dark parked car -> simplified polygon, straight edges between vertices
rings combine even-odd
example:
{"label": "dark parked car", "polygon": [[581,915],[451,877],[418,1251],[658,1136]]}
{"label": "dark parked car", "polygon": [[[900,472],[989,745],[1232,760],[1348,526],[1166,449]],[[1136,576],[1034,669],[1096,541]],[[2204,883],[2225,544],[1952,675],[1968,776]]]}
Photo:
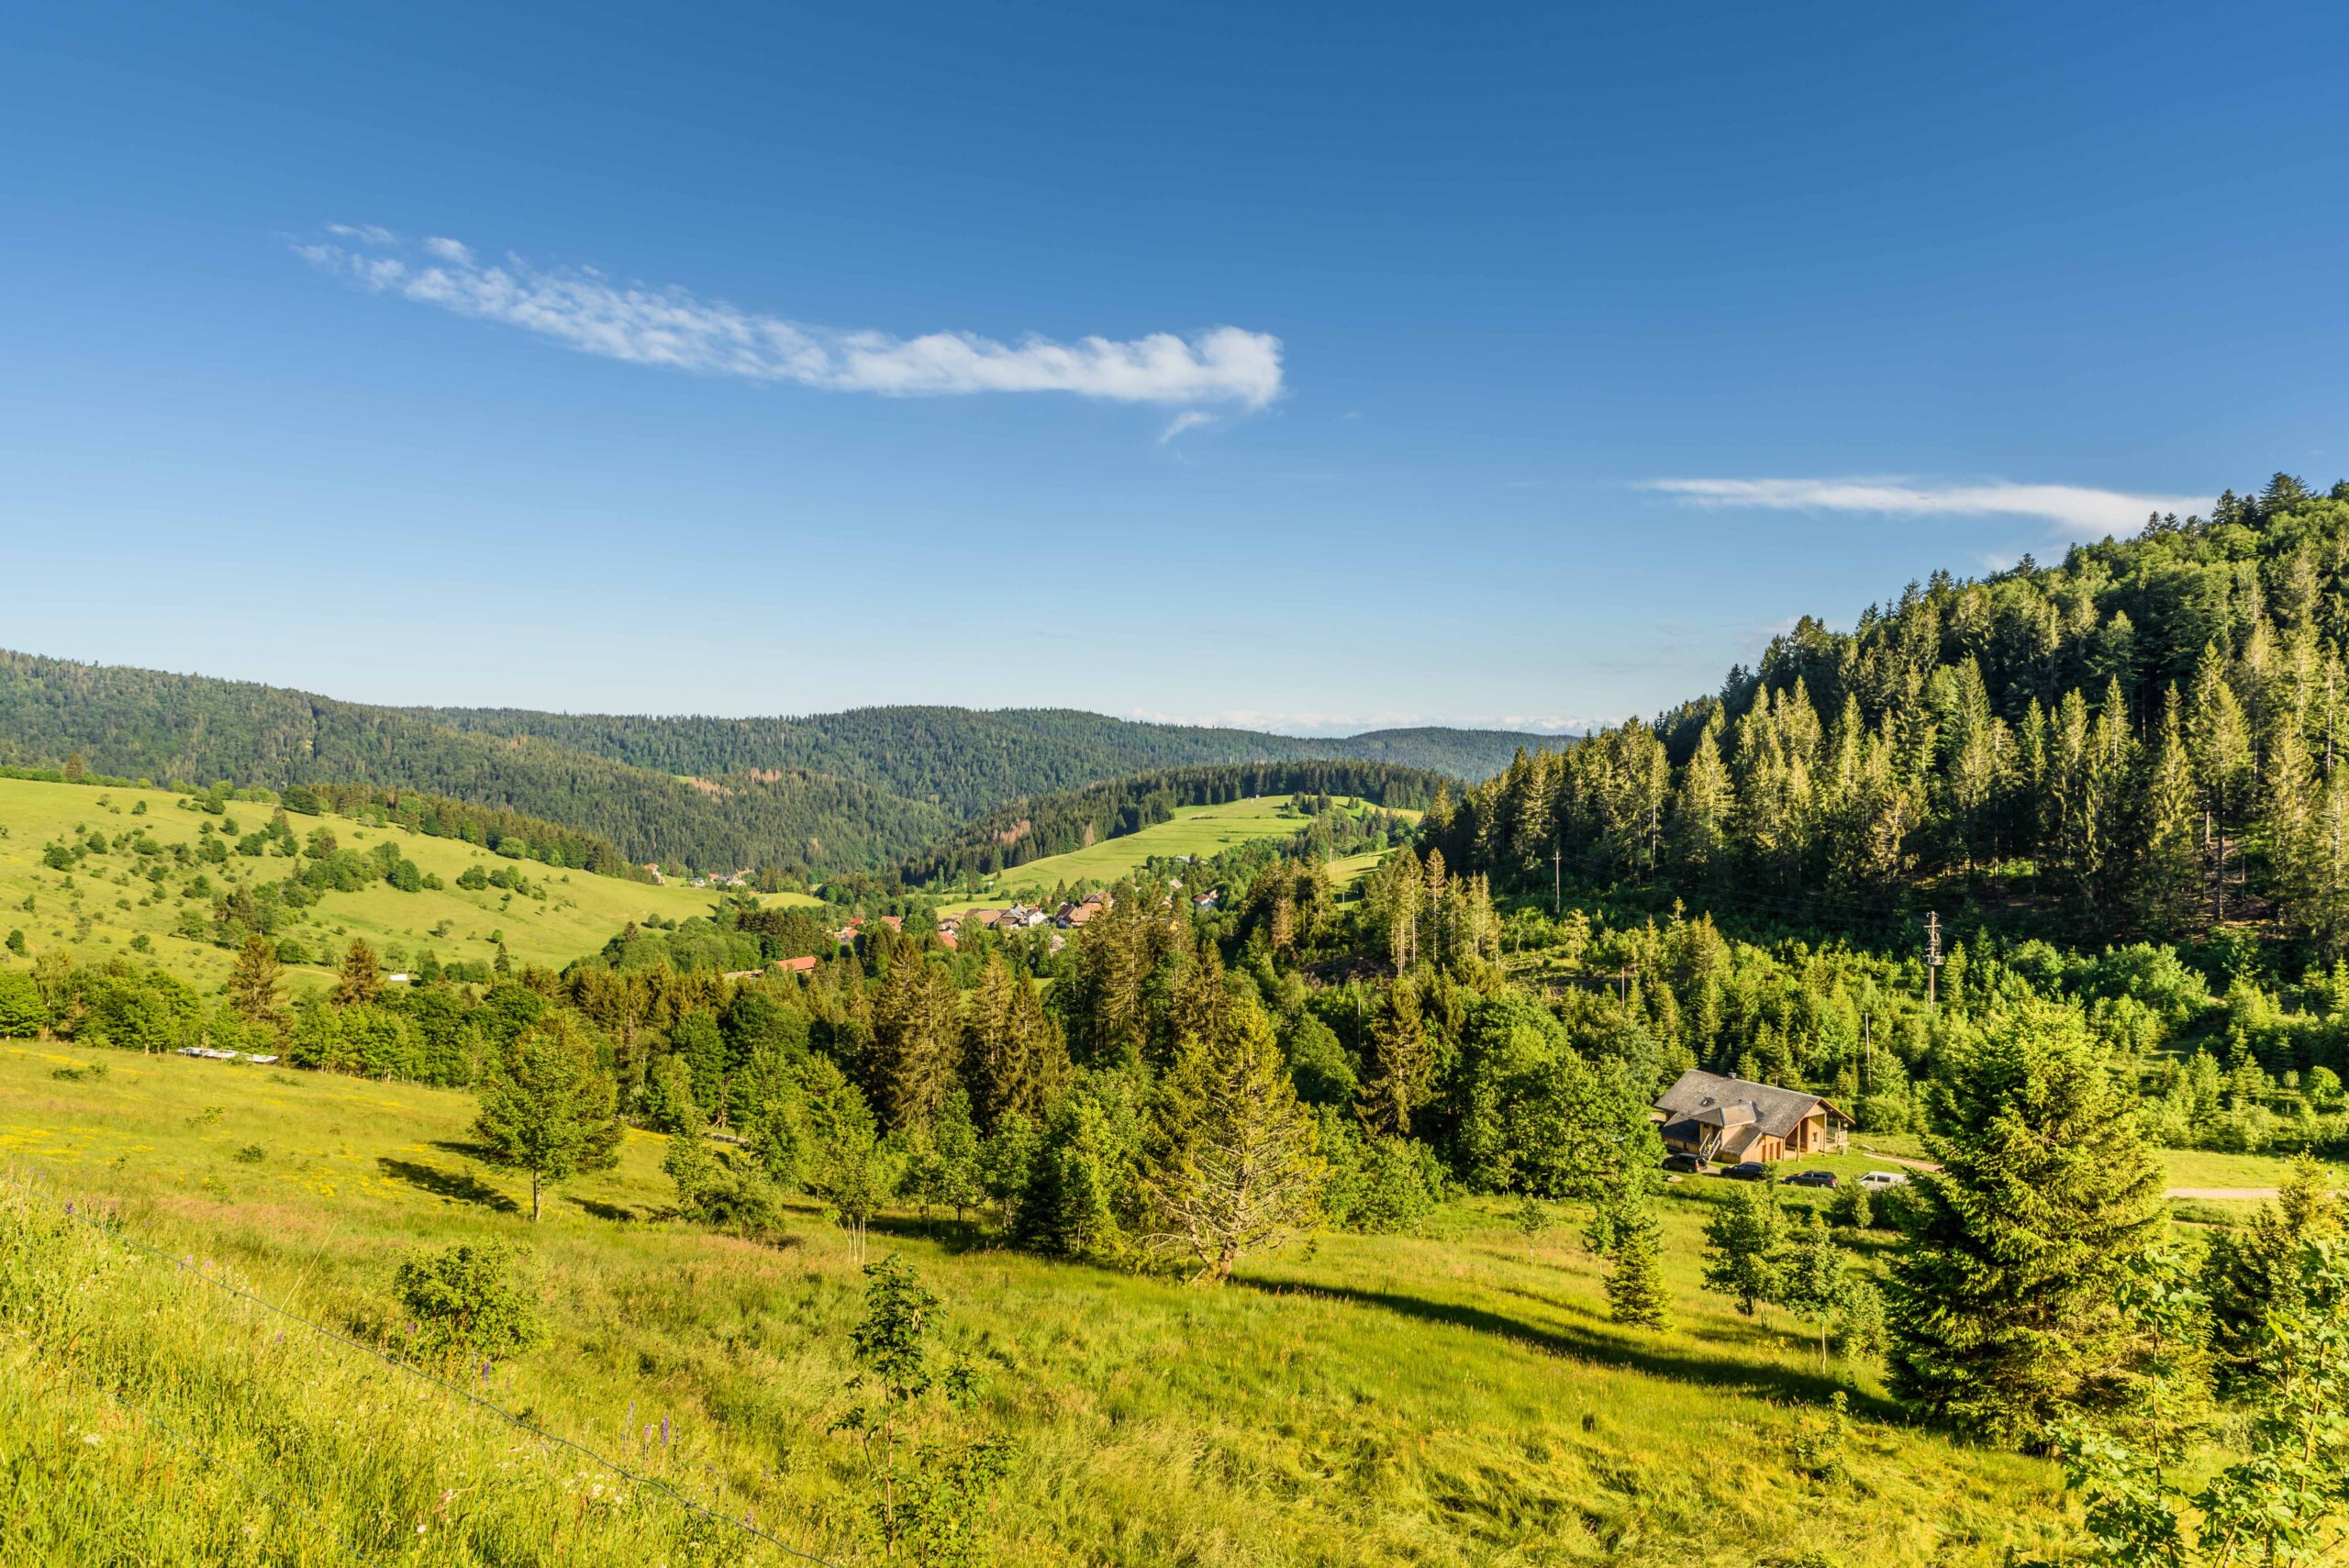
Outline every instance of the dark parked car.
{"label": "dark parked car", "polygon": [[1669,1153],[1661,1161],[1661,1168],[1666,1171],[1692,1173],[1708,1173],[1712,1168],[1710,1162],[1701,1156],[1684,1152]]}
{"label": "dark parked car", "polygon": [[1839,1186],[1839,1178],[1833,1172],[1821,1169],[1812,1169],[1799,1172],[1787,1178],[1787,1184],[1814,1187],[1833,1188]]}
{"label": "dark parked car", "polygon": [[1766,1165],[1756,1162],[1742,1162],[1727,1168],[1719,1173],[1726,1179],[1743,1181],[1764,1181],[1769,1179],[1769,1172]]}

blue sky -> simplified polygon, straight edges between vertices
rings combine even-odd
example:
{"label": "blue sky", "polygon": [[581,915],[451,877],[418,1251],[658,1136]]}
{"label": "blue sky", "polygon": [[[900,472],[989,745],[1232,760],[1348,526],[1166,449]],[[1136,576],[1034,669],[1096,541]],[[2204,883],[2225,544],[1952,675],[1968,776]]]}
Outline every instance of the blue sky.
{"label": "blue sky", "polygon": [[807,712],[881,701],[1035,704],[1308,730],[1434,720],[1578,728],[1703,691],[1798,613],[1839,623],[1937,566],[1974,572],[2286,468],[2323,484],[2349,471],[2349,378],[2343,376],[2349,110],[2336,75],[2349,25],[2339,6],[1066,7],[128,6],[33,6],[0,24],[0,534],[9,566],[0,646],[296,684],[355,698],[649,711]]}

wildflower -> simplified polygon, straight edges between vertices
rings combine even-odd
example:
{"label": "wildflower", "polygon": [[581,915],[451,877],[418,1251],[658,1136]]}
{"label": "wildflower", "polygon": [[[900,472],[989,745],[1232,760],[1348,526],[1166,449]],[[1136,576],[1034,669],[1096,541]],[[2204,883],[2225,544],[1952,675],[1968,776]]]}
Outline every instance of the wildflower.
{"label": "wildflower", "polygon": [[669,1417],[665,1413],[661,1421],[662,1441],[664,1449],[669,1448],[671,1441],[671,1429]]}
{"label": "wildflower", "polygon": [[103,1440],[101,1435],[95,1432],[83,1433],[82,1440],[86,1445],[95,1447],[101,1445]]}

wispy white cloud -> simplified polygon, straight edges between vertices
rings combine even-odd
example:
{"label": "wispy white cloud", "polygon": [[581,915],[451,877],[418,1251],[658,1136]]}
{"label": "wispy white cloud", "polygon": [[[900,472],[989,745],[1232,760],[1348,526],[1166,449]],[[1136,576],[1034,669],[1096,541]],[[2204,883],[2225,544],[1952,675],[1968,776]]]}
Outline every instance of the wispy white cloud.
{"label": "wispy white cloud", "polygon": [[[333,226],[327,230],[340,241],[295,245],[297,255],[371,290],[538,333],[583,351],[623,361],[825,389],[904,395],[1053,391],[1113,401],[1173,405],[1226,404],[1258,409],[1283,389],[1282,343],[1273,335],[1224,326],[1186,335],[1162,331],[1125,341],[1090,336],[1068,343],[1032,337],[1010,344],[963,332],[935,332],[907,339],[871,330],[818,327],[701,298],[681,287],[616,284],[592,269],[541,270],[510,254],[502,263],[484,263],[458,240],[437,236],[423,242],[423,256],[402,250],[394,236],[373,226]],[[1167,430],[1169,439],[1197,418],[1187,414]]]}
{"label": "wispy white cloud", "polygon": [[2204,498],[2127,493],[2080,486],[1991,481],[1967,484],[1937,484],[1894,477],[1801,479],[1662,479],[1642,486],[1709,506],[1871,513],[1887,516],[2009,516],[2042,518],[2065,539],[2093,540],[2110,534],[2132,535],[2152,513],[2190,514],[2206,506]]}
{"label": "wispy white cloud", "polygon": [[1176,415],[1157,439],[1158,444],[1165,445],[1188,430],[1213,422],[1213,416],[1198,410],[1187,410]]}

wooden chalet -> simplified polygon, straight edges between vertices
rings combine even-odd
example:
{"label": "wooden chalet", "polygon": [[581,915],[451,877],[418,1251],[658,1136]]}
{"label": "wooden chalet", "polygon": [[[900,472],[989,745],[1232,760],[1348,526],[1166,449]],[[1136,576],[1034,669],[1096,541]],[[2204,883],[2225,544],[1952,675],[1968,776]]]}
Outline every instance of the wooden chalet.
{"label": "wooden chalet", "polygon": [[1718,1162],[1769,1162],[1788,1157],[1842,1151],[1853,1118],[1822,1096],[1692,1069],[1683,1074],[1653,1104],[1665,1147]]}

